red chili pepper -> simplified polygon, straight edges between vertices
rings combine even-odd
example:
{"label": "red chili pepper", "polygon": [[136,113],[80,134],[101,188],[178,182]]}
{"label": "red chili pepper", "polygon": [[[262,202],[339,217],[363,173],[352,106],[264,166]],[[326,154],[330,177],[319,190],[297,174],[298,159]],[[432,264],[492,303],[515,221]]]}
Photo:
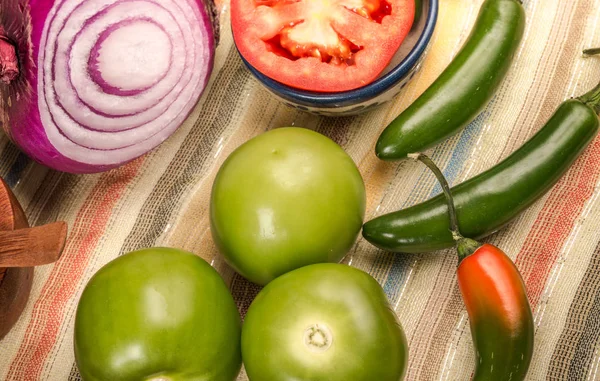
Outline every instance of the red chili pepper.
{"label": "red chili pepper", "polygon": [[457,270],[458,284],[469,316],[471,332],[476,352],[477,364],[473,380],[522,380],[526,375],[533,352],[533,320],[523,281],[517,268],[508,256],[501,249],[489,244],[482,244],[473,253],[466,256],[460,263]]}
{"label": "red chili pepper", "polygon": [[472,381],[514,381],[523,380],[527,373],[533,353],[534,335],[533,319],[523,280],[518,270],[510,258],[501,249],[489,244],[483,244],[460,235],[456,214],[450,188],[441,171],[427,156],[420,154],[411,156],[427,165],[435,174],[443,189],[446,196],[453,235],[457,244],[459,263],[457,271],[458,284],[469,316],[471,332],[476,354],[476,365]]}

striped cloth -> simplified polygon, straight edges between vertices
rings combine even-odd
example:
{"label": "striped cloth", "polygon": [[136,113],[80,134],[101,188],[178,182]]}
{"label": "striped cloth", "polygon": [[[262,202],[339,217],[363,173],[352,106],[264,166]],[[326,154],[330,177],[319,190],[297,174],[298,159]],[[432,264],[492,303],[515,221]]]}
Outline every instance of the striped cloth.
{"label": "striped cloth", "polygon": [[[22,202],[31,223],[38,225],[61,219],[69,222],[70,234],[64,257],[56,264],[36,268],[31,298],[18,324],[0,344],[0,380],[79,380],[72,349],[74,314],[83,287],[99,268],[122,253],[150,246],[170,246],[192,251],[214,264],[229,285],[243,314],[260,288],[235,275],[218,254],[210,236],[208,218],[210,187],[221,162],[240,144],[266,130],[282,126],[303,126],[326,134],[342,145],[357,163],[366,182],[368,194],[367,219],[426,200],[441,191],[430,173],[417,163],[382,163],[373,156],[374,141],[384,126],[419,95],[449,63],[467,36],[483,0],[441,0],[439,21],[433,45],[421,71],[394,102],[362,116],[324,119],[287,108],[271,97],[244,68],[231,41],[227,2],[221,2],[223,33],[211,82],[197,108],[182,128],[160,148],[122,168],[104,174],[81,176],[57,173],[31,162],[2,136],[0,140],[0,172]],[[510,225],[487,240],[509,252],[524,276],[535,318],[536,344],[529,380],[600,380],[600,140],[596,140],[555,188]],[[600,80],[600,58],[581,58],[582,48],[600,45],[600,0],[525,0],[528,19],[524,41],[507,79],[489,106],[464,132],[429,152],[455,185],[489,168],[515,150],[543,125],[561,101],[589,90]],[[416,255],[392,254],[375,249],[361,238],[344,261],[371,273],[384,288],[405,329],[411,347],[407,380],[468,380],[473,368],[474,358],[467,317],[455,280],[456,258],[452,251]]]}

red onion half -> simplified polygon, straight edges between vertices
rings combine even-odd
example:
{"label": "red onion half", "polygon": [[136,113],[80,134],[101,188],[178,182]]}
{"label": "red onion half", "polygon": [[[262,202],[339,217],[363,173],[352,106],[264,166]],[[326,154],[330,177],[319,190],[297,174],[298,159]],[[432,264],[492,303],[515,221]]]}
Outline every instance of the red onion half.
{"label": "red onion half", "polygon": [[0,122],[11,139],[27,154],[35,160],[53,169],[74,173],[101,172],[124,164],[155,148],[175,131],[187,117],[197,102],[208,81],[213,65],[214,51],[219,35],[212,0],[68,0],[0,0]]}

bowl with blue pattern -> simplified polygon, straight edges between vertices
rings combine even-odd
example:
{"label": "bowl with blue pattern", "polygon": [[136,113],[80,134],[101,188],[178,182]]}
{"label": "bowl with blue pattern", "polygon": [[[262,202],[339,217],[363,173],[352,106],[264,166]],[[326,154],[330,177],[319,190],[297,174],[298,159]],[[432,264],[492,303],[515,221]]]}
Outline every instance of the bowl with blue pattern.
{"label": "bowl with blue pattern", "polygon": [[343,116],[354,115],[368,111],[393,99],[412,79],[420,69],[429,49],[437,20],[438,10],[438,0],[422,0],[422,16],[415,24],[390,63],[384,71],[374,82],[354,90],[341,92],[327,93],[312,92],[291,87],[267,77],[251,65],[240,55],[242,61],[256,79],[279,100],[289,106],[304,111],[323,116]]}

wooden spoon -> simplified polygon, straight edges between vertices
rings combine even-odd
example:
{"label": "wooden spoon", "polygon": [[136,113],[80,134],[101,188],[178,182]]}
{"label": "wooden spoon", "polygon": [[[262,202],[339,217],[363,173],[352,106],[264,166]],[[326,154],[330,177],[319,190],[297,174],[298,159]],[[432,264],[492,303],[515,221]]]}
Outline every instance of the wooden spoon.
{"label": "wooden spoon", "polygon": [[9,231],[0,231],[0,267],[30,267],[48,264],[57,261],[61,256],[66,240],[67,230],[67,226],[65,222],[57,222],[52,224],[31,228],[21,229]]}
{"label": "wooden spoon", "polygon": [[33,278],[33,266],[51,263],[59,258],[64,248],[67,232],[67,228],[65,222],[60,222],[34,228],[30,228],[22,208],[10,189],[0,177],[0,340],[6,335],[17,321],[26,305],[31,289]]}

